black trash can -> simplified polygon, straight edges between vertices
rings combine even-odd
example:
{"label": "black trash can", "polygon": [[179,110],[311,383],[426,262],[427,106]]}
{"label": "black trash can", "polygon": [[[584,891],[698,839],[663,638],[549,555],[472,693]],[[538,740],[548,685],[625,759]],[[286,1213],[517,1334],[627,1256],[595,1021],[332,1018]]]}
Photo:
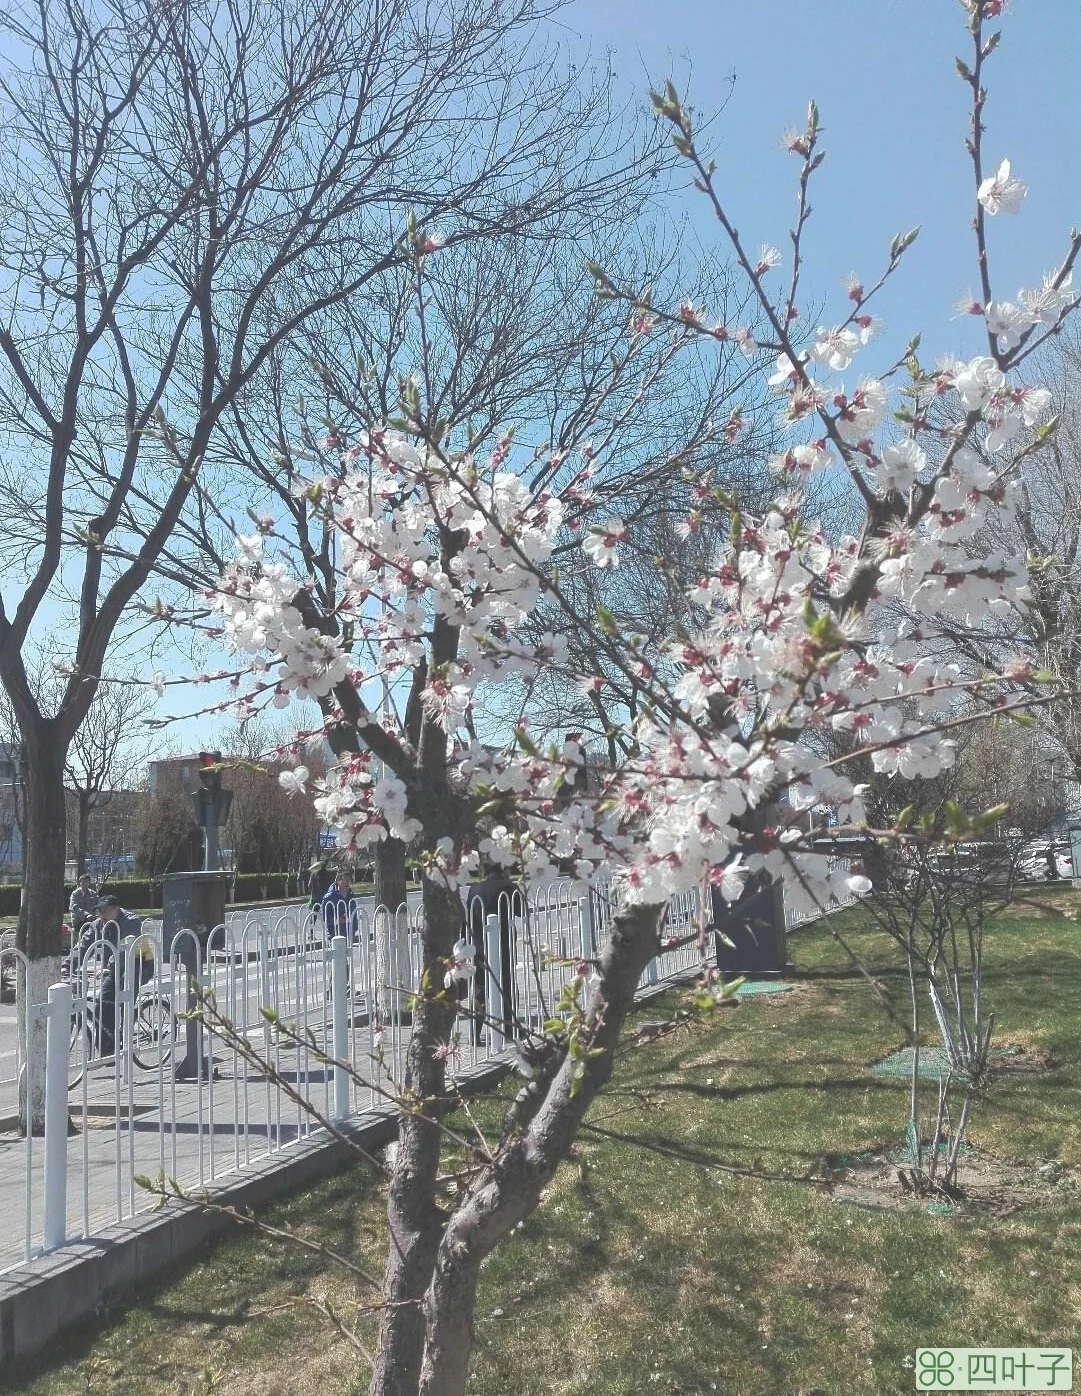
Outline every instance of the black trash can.
{"label": "black trash can", "polygon": [[512,879],[497,875],[471,885],[465,890],[465,934],[475,948],[475,1016],[473,1024],[473,1042],[478,1041],[494,985],[488,982],[496,970],[486,964],[486,923],[489,916],[498,916],[500,936],[500,987],[502,1000],[502,1026],[504,1037],[509,1040],[515,1036],[517,1016],[515,962],[516,951],[513,920],[525,915],[524,899],[521,889]]}
{"label": "black trash can", "polygon": [[[190,981],[197,977],[212,930],[224,923],[227,892],[232,874],[219,871],[194,871],[162,875],[161,880],[163,892],[163,947],[166,958],[173,956],[175,942],[177,955],[189,983],[184,997],[186,1011],[195,1007]],[[201,1022],[190,1018],[186,1022],[185,1054],[175,1069],[176,1080],[208,1079],[213,1064],[203,1059]]]}
{"label": "black trash can", "polygon": [[768,874],[760,873],[748,877],[741,895],[735,903],[727,903],[716,887],[712,888],[712,916],[716,932],[716,955],[718,967],[725,979],[743,975],[758,977],[778,977],[791,972],[793,967],[788,958],[782,881],[771,879]]}

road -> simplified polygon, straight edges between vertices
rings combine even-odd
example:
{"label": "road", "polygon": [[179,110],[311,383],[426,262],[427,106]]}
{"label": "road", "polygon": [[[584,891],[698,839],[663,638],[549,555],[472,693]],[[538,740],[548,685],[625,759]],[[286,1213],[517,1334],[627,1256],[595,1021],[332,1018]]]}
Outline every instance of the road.
{"label": "road", "polygon": [[[305,956],[302,972],[294,955],[271,956],[266,968],[266,983],[262,979],[254,958],[241,965],[233,964],[231,972],[223,957],[215,957],[211,973],[211,982],[220,1003],[236,1024],[263,1036],[263,1020],[260,1009],[268,1001],[286,1017],[305,1016],[321,1027],[329,982],[329,966],[324,966],[321,951]],[[9,1117],[17,1110],[17,1069],[18,1065],[16,1011],[10,978],[0,1001],[0,1120]],[[374,898],[358,899],[358,908],[370,919],[374,914]],[[420,892],[411,892],[409,898],[410,913],[419,907]],[[253,933],[248,943],[251,953],[255,951],[257,939]],[[355,998],[363,1001],[363,985],[358,985]],[[169,993],[168,976],[162,988]]]}
{"label": "road", "polygon": [[14,1002],[7,1002],[5,994],[5,1001],[0,1001],[0,1117],[10,1114],[15,1095],[15,1078],[17,1062],[16,1044],[17,1040],[16,1017],[16,1008]]}

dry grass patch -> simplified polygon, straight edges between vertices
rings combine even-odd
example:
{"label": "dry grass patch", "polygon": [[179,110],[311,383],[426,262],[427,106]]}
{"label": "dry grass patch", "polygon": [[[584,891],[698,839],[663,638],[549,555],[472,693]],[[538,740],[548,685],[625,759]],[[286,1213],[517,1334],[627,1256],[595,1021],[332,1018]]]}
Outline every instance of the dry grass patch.
{"label": "dry grass patch", "polygon": [[[488,1259],[481,1276],[471,1391],[477,1396],[810,1396],[907,1396],[914,1384],[910,1358],[916,1345],[1021,1346],[1074,1338],[1081,1322],[1081,1187],[1043,1178],[1019,1209],[970,1206],[959,1215],[835,1204],[819,1187],[727,1174],[671,1152],[689,1145],[696,1158],[794,1175],[814,1172],[828,1150],[852,1154],[902,1143],[906,1106],[906,1083],[872,1079],[866,1065],[888,1052],[898,1033],[827,930],[811,927],[792,937],[793,956],[812,981],[796,993],[759,997],[621,1053],[612,1086],[590,1113],[589,1123],[651,1144],[652,1150],[587,1133],[548,1189],[540,1208]],[[344,1302],[351,1285],[318,1262],[244,1234],[208,1255],[204,1268],[147,1291],[126,1315],[110,1315],[49,1365],[8,1384],[28,1396],[191,1396],[204,1361],[225,1371],[227,1396],[318,1391],[325,1396],[357,1396],[367,1385],[358,1363],[321,1317],[304,1308],[268,1312],[291,1295],[328,1293]],[[1078,1140],[1081,997],[1081,933],[1065,916],[1046,915],[1038,922],[1011,915],[988,934],[988,983],[1001,1041],[1018,1042],[1031,1063],[1053,1051],[1058,1070],[1012,1071],[994,1082],[972,1121],[977,1158],[1051,1158],[1081,1174]],[[275,1222],[292,1222],[378,1272],[384,1256],[384,1200],[370,1175],[359,1169],[275,1210]],[[903,1003],[905,992],[899,956],[883,936],[850,917],[844,932],[870,969]],[[687,1002],[673,995],[649,1006],[640,1019],[675,1019]],[[80,1371],[88,1355],[102,1359],[108,1373],[88,1388]],[[494,1123],[500,1102],[478,1101],[477,1116]]]}
{"label": "dry grass patch", "polygon": [[872,1208],[923,1211],[947,1207],[952,1211],[980,1211],[1005,1216],[1023,1209],[1057,1203],[1078,1192],[1076,1172],[1053,1161],[1020,1162],[1001,1159],[977,1149],[970,1149],[960,1157],[957,1175],[958,1193],[915,1197],[901,1176],[905,1166],[889,1155],[849,1161],[835,1172],[834,1200]]}

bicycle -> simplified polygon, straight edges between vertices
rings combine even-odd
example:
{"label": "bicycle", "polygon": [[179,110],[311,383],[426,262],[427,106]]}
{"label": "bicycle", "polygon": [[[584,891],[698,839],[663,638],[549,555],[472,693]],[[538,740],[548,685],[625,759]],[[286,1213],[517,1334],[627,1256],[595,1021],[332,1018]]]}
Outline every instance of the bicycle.
{"label": "bicycle", "polygon": [[[131,1058],[134,1067],[153,1073],[167,1065],[180,1041],[180,1028],[169,997],[151,988],[150,992],[139,995],[134,1006]],[[73,1011],[69,1047],[69,1089],[76,1089],[88,1067],[116,1061],[116,1046],[110,1054],[100,1052],[102,1022],[99,1016],[100,1002],[88,994],[86,998],[85,1015],[78,1007]],[[118,1025],[121,1037],[124,1030],[125,1016],[122,1012]],[[121,1041],[115,1045],[124,1050]]]}

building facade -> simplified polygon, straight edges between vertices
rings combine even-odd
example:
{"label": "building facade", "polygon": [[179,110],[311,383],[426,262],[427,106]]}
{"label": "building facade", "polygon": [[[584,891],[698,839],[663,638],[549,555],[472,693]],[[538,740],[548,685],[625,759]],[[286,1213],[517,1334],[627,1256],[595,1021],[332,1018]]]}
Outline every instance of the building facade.
{"label": "building facade", "polygon": [[19,781],[18,748],[15,744],[0,741],[0,878],[7,880],[20,879],[22,871],[21,800],[21,789]]}

